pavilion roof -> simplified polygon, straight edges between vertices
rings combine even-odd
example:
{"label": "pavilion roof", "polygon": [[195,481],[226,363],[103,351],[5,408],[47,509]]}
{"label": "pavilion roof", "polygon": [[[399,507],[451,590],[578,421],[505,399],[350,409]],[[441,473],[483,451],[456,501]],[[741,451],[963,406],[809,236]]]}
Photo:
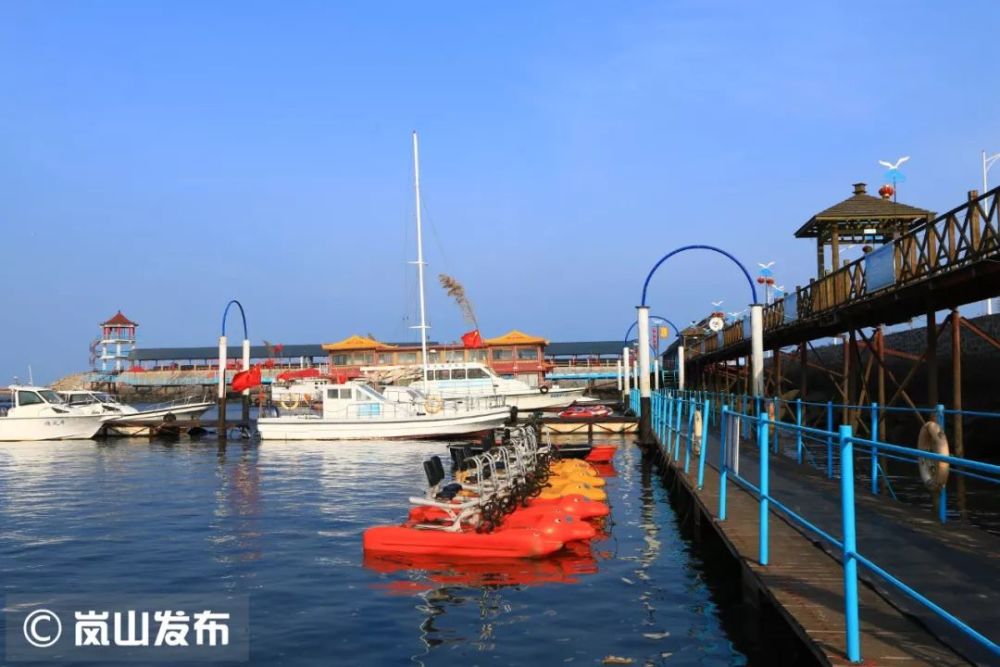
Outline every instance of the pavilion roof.
{"label": "pavilion roof", "polygon": [[498,337],[486,339],[483,342],[487,345],[495,346],[500,345],[548,345],[549,341],[541,337],[530,335],[517,330],[512,330],[507,333]]}
{"label": "pavilion roof", "polygon": [[119,309],[114,316],[105,322],[102,322],[100,326],[138,326],[137,322],[130,321]]}
{"label": "pavilion roof", "polygon": [[353,335],[336,343],[327,343],[322,345],[322,348],[327,351],[352,350],[375,350],[392,349],[396,346],[381,342],[369,337],[357,335]]}
{"label": "pavilion roof", "polygon": [[934,212],[866,194],[866,183],[854,183],[854,195],[812,216],[794,235],[798,238],[814,238],[822,235],[830,228],[837,226],[874,226],[880,223],[901,224],[911,228],[934,218]]}

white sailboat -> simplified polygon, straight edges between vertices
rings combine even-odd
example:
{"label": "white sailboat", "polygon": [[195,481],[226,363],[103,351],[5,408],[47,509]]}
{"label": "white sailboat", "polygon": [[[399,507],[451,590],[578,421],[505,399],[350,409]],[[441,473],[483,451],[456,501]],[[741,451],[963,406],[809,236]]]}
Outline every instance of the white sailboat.
{"label": "white sailboat", "polygon": [[[445,400],[441,397],[430,397],[416,390],[411,390],[407,400],[391,401],[369,386],[356,381],[339,384],[329,384],[324,387],[322,409],[319,414],[311,411],[258,418],[258,430],[263,440],[307,440],[418,438],[438,438],[473,435],[501,426],[510,414],[501,397],[481,397],[458,400]],[[420,326],[422,357],[422,376],[425,383],[429,377],[427,357],[427,331],[424,286],[424,268],[419,173],[419,153],[417,133],[413,132],[414,180],[416,207],[417,264],[419,292]]]}
{"label": "white sailboat", "polygon": [[96,435],[107,417],[99,414],[92,414],[67,405],[55,391],[44,387],[14,385],[10,387],[11,405],[5,412],[0,409],[0,441],[26,441],[80,439],[90,439]]}

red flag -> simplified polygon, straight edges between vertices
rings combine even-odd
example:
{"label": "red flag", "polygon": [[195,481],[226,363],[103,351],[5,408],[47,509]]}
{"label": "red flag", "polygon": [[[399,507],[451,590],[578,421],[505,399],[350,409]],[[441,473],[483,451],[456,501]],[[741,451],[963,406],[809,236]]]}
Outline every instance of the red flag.
{"label": "red flag", "polygon": [[463,344],[466,348],[482,348],[483,342],[479,330],[477,329],[466,333],[461,336]]}
{"label": "red flag", "polygon": [[234,375],[231,384],[232,390],[238,392],[262,385],[261,384],[261,368],[255,365],[248,370],[239,372]]}

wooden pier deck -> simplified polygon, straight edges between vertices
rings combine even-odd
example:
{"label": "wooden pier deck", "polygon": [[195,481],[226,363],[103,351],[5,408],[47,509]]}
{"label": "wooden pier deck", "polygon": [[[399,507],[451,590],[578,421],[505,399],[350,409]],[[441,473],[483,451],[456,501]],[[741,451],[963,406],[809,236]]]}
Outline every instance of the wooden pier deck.
{"label": "wooden pier deck", "polygon": [[[727,520],[718,521],[720,476],[714,464],[720,458],[717,439],[708,439],[703,489],[697,489],[697,458],[693,456],[688,474],[683,473],[683,460],[667,463],[671,474],[692,499],[704,522],[712,527],[741,565],[745,588],[753,589],[766,598],[821,664],[846,665],[843,572],[838,555],[820,544],[820,537],[807,533],[773,510],[770,517],[770,564],[759,565],[759,506],[756,498],[730,480],[727,486]],[[858,488],[856,508],[858,551],[877,563],[887,566],[894,574],[976,628],[983,630],[996,642],[1000,630],[1000,539],[956,521],[942,527],[928,512],[868,495]],[[993,656],[911,600],[860,568],[862,584],[860,590],[861,647],[865,665],[941,665],[996,664]],[[839,482],[781,456],[771,456],[770,495],[838,539],[841,535]],[[740,475],[756,485],[758,469],[756,446],[744,444],[740,462]]]}

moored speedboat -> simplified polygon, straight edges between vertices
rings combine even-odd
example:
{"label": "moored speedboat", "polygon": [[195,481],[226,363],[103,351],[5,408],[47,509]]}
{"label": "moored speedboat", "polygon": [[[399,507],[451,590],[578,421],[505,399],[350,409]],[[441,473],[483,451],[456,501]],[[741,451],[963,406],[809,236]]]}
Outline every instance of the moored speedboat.
{"label": "moored speedboat", "polygon": [[96,435],[107,418],[104,414],[91,414],[66,404],[58,393],[48,388],[42,387],[14,385],[10,387],[11,405],[0,417],[0,441],[28,441],[78,439],[89,439]]}
{"label": "moored speedboat", "polygon": [[149,406],[141,410],[133,406],[119,402],[112,396],[104,392],[85,390],[68,390],[58,392],[69,406],[90,414],[102,415],[108,418],[104,421],[104,432],[109,435],[129,436],[148,433],[151,427],[161,425],[167,415],[180,419],[198,419],[215,403],[194,398],[185,399]]}

